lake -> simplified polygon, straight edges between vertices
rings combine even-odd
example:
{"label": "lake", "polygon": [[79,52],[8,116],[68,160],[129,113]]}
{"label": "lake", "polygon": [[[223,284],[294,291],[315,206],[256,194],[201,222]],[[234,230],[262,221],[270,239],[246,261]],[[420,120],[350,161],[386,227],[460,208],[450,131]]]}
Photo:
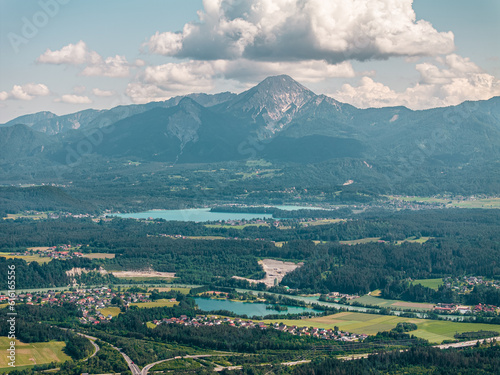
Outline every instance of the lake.
{"label": "lake", "polygon": [[267,310],[266,307],[269,304],[259,303],[236,302],[227,300],[218,300],[203,298],[195,298],[196,303],[201,310],[208,311],[227,310],[239,315],[245,314],[249,317],[256,316],[262,316],[278,314],[282,315],[289,314],[316,313],[321,313],[321,311],[302,307],[287,306],[289,310],[285,311]]}
{"label": "lake", "polygon": [[[214,212],[210,212],[210,208],[200,208],[196,209],[168,210],[152,210],[143,212],[122,214],[121,213],[111,214],[108,216],[115,216],[123,218],[146,219],[151,217],[155,219],[163,219],[169,221],[184,221],[197,222],[237,220],[267,219],[272,218],[272,214],[256,213],[236,213]],[[302,209],[321,209],[316,207],[288,206],[274,206],[280,209],[290,211]]]}

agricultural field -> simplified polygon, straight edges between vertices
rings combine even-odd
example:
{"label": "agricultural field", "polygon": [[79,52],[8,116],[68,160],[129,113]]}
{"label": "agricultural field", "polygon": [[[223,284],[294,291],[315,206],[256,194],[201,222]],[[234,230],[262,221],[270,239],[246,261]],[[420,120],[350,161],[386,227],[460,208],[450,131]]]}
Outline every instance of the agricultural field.
{"label": "agricultural field", "polygon": [[173,307],[173,306],[178,304],[178,302],[170,302],[170,300],[165,299],[161,299],[153,302],[137,303],[132,303],[131,306],[136,306],[139,308],[145,308],[164,307]]}
{"label": "agricultural field", "polygon": [[181,293],[185,295],[189,294],[189,293],[192,288],[184,287],[149,287],[148,290],[148,292],[150,292],[154,290],[158,290],[160,292],[165,292],[176,291]]}
{"label": "agricultural field", "polygon": [[422,244],[435,237],[420,237],[418,238],[414,237],[410,237],[406,239],[401,241],[398,241],[395,243],[399,245],[405,242],[413,243],[417,243]]}
{"label": "agricultural field", "polygon": [[[204,226],[207,228],[217,228],[236,229],[241,230],[246,228],[247,227],[269,227],[269,224],[265,223],[266,224],[249,224],[237,225],[217,224],[208,224]],[[219,238],[224,239],[224,236]]]}
{"label": "agricultural field", "polygon": [[107,307],[100,310],[100,312],[105,316],[111,315],[114,317],[119,315],[121,311],[120,308],[116,307]]}
{"label": "agricultural field", "polygon": [[434,305],[427,303],[421,303],[407,302],[396,300],[385,299],[371,295],[366,295],[356,299],[352,301],[355,303],[358,303],[370,305],[375,305],[381,307],[403,310],[404,309],[412,309],[417,310],[428,311],[432,309]]}
{"label": "agricultural field", "polygon": [[41,264],[50,262],[52,258],[48,257],[42,257],[38,255],[11,255],[11,253],[0,253],[0,257],[4,257],[8,259],[22,259],[29,263],[34,262]]}
{"label": "agricultural field", "polygon": [[38,247],[29,247],[26,249],[33,251],[37,251],[48,252],[53,250],[50,250],[50,247],[44,246],[40,246]]}
{"label": "agricultural field", "polygon": [[446,205],[447,208],[472,208],[495,209],[500,209],[500,198],[486,198],[476,199],[474,198],[464,199],[441,198],[435,197],[411,197],[391,196],[387,198],[399,200],[407,202],[419,202],[433,204],[441,204]]}
{"label": "agricultural field", "polygon": [[500,331],[500,325],[491,324],[469,323],[465,323],[445,321],[440,321],[412,318],[405,318],[394,316],[349,312],[343,312],[338,314],[322,317],[315,317],[310,319],[296,320],[286,320],[276,319],[263,321],[267,324],[277,322],[281,322],[289,326],[293,325],[300,326],[310,326],[328,329],[338,326],[341,330],[361,334],[375,335],[377,332],[390,330],[396,327],[397,323],[404,322],[416,323],[418,329],[409,333],[419,337],[428,340],[432,343],[440,343],[444,340],[453,340],[455,333],[460,333],[484,330],[493,331]]}
{"label": "agricultural field", "polygon": [[4,217],[5,220],[15,220],[21,218],[32,219],[34,220],[47,219],[48,215],[45,213],[42,213],[38,214],[7,214],[7,217]]}
{"label": "agricultural field", "polygon": [[340,244],[347,245],[353,245],[369,243],[374,242],[378,242],[382,239],[379,237],[368,237],[370,238],[366,238],[355,240],[343,241],[339,241]]}
{"label": "agricultural field", "polygon": [[187,239],[200,240],[224,240],[225,238],[226,237],[218,236],[186,236]]}
{"label": "agricultural field", "polygon": [[443,280],[440,278],[436,278],[438,279],[426,279],[414,280],[413,282],[414,286],[415,284],[419,284],[425,287],[432,288],[430,289],[438,290],[439,286],[443,285]]}
{"label": "agricultural field", "polygon": [[[62,351],[65,346],[65,342],[53,342],[33,343],[23,343],[17,340],[16,341],[16,369],[20,369],[24,366],[29,366],[43,364],[53,362],[64,362],[72,359]],[[12,371],[12,368],[8,366],[9,361],[6,354],[11,340],[6,337],[0,337],[0,352],[4,353],[0,357],[0,372]]]}
{"label": "agricultural field", "polygon": [[318,219],[318,220],[303,222],[300,223],[302,227],[303,226],[315,226],[324,225],[333,224],[347,221],[344,219]]}
{"label": "agricultural field", "polygon": [[158,271],[149,270],[147,271],[109,271],[114,276],[118,278],[125,279],[131,279],[137,281],[149,281],[157,279],[171,279],[175,278],[175,273],[157,272]]}
{"label": "agricultural field", "polygon": [[472,208],[495,209],[500,209],[500,198],[491,198],[489,199],[483,199],[471,200],[455,202],[450,206],[452,207],[465,208]]}
{"label": "agricultural field", "polygon": [[116,255],[115,254],[103,253],[92,253],[90,254],[84,254],[83,256],[84,258],[95,259],[114,259]]}
{"label": "agricultural field", "polygon": [[275,173],[280,171],[277,169],[263,169],[261,170],[254,171],[248,172],[239,172],[235,174],[238,175],[244,180],[245,179],[256,177],[265,178],[269,178],[278,176],[281,174]]}
{"label": "agricultural field", "polygon": [[[347,245],[353,245],[370,243],[379,242],[383,242],[380,237],[367,237],[369,238],[364,238],[356,240],[340,241],[339,242],[340,244]],[[396,244],[399,245],[405,242],[422,244],[434,237],[420,237],[418,238],[414,237],[410,237],[404,240],[398,241],[397,240]]]}

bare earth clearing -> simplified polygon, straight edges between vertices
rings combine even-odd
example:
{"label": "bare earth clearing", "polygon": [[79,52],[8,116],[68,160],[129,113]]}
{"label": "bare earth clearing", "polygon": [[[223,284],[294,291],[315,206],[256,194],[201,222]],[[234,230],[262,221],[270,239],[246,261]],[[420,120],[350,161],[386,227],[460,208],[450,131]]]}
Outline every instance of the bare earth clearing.
{"label": "bare earth clearing", "polygon": [[414,308],[433,309],[435,305],[433,304],[425,303],[421,303],[403,302],[397,302],[392,305],[394,306],[403,307]]}
{"label": "bare earth clearing", "polygon": [[281,282],[285,275],[289,273],[302,266],[304,263],[285,262],[272,259],[265,259],[258,262],[263,268],[264,272],[266,272],[266,277],[261,280],[256,280],[235,276],[232,277],[238,279],[246,280],[252,283],[265,283],[267,287],[275,285],[275,279],[277,284]]}
{"label": "bare earth clearing", "polygon": [[160,272],[152,270],[145,270],[141,271],[113,271],[109,273],[113,274],[115,277],[122,278],[140,278],[144,277],[159,278],[173,278],[175,277],[175,273]]}

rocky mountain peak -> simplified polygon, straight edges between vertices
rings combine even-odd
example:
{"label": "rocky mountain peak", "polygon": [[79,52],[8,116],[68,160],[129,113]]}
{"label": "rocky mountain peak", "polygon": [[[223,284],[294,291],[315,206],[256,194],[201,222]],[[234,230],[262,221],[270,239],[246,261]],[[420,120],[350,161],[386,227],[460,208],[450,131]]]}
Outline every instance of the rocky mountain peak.
{"label": "rocky mountain peak", "polygon": [[317,95],[287,75],[281,75],[267,78],[256,86],[240,94],[228,104],[228,109],[235,110],[251,115],[256,120],[260,115],[267,125],[267,129],[273,133],[277,131],[287,124],[296,112],[309,101]]}

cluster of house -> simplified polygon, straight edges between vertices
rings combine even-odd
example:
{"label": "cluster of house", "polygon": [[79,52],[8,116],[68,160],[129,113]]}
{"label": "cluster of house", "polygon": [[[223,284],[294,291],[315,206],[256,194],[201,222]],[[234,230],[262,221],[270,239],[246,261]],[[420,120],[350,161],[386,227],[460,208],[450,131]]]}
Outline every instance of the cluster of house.
{"label": "cluster of house", "polygon": [[480,285],[484,285],[490,287],[494,287],[498,289],[500,288],[500,281],[496,280],[484,280],[484,278],[480,276],[471,276],[469,277],[465,276],[460,278],[451,278],[451,277],[444,279],[444,283],[446,287],[451,288],[455,290],[460,293],[467,293],[473,291],[474,287]]}
{"label": "cluster of house", "polygon": [[308,336],[321,339],[341,341],[362,341],[369,336],[362,334],[355,334],[338,330],[309,327],[287,326],[281,323],[274,323],[269,326],[262,322],[256,322],[249,320],[245,320],[237,318],[210,316],[201,315],[192,318],[182,315],[178,318],[165,318],[161,320],[154,320],[153,324],[157,325],[166,324],[180,324],[186,326],[200,327],[201,326],[210,326],[227,325],[233,327],[251,329],[274,329],[294,335],[303,336]]}
{"label": "cluster of house", "polygon": [[281,323],[275,323],[271,325],[271,329],[272,328],[295,335],[304,336],[311,336],[311,337],[329,340],[343,341],[347,342],[362,341],[368,337],[368,335],[362,334],[357,334],[341,331],[340,330],[336,331],[333,329],[328,329],[311,327],[307,327],[287,326]]}
{"label": "cluster of house", "polygon": [[497,312],[499,309],[499,307],[491,305],[479,304],[473,307],[467,306],[463,306],[455,304],[443,304],[439,303],[434,307],[434,311],[438,313],[454,313],[467,314],[481,312]]}
{"label": "cluster of house", "polygon": [[[24,255],[38,255],[44,257],[49,257],[55,259],[59,259],[64,260],[71,259],[74,257],[83,257],[84,254],[74,250],[79,249],[84,245],[80,244],[74,245],[66,244],[62,245],[49,247],[45,249],[41,250],[40,248],[32,248],[21,254]],[[16,255],[20,255],[18,252]]]}
{"label": "cluster of house", "polygon": [[426,202],[410,201],[406,201],[402,199],[391,199],[387,204],[396,209],[401,210],[419,210],[430,209],[443,208],[446,206],[444,203],[434,202]]}
{"label": "cluster of house", "polygon": [[361,297],[358,295],[353,295],[345,294],[337,292],[331,292],[325,296],[325,300],[330,301],[337,302],[343,299],[348,300],[353,300]]}
{"label": "cluster of house", "polygon": [[[87,323],[96,324],[111,320],[112,316],[108,314],[103,314],[101,310],[111,306],[114,298],[117,302],[117,299],[121,300],[120,304],[127,308],[130,304],[135,303],[152,302],[147,293],[128,293],[115,292],[107,287],[102,288],[82,289],[70,291],[55,291],[23,293],[16,295],[16,303],[25,303],[29,305],[40,304],[48,304],[61,305],[64,303],[71,303],[77,305],[83,316],[79,319],[81,323]],[[0,295],[0,302],[9,299],[4,295]]]}
{"label": "cluster of house", "polygon": [[66,218],[70,217],[75,218],[92,218],[95,216],[91,214],[75,214],[68,212],[54,213],[50,212],[46,215],[48,215],[48,218],[53,219]]}

